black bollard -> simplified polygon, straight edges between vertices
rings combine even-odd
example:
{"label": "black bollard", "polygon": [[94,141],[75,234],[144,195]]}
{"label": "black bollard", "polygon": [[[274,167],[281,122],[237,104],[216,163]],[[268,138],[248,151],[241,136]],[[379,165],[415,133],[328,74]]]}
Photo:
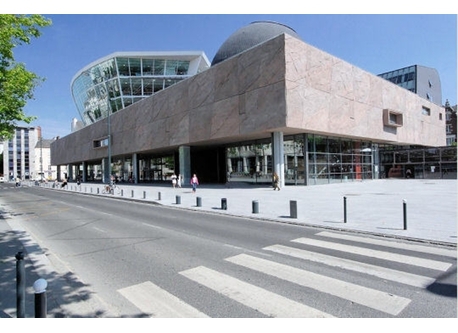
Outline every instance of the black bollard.
{"label": "black bollard", "polygon": [[344,211],[344,223],[348,222],[347,221],[347,199],[344,195],[343,199]]}
{"label": "black bollard", "polygon": [[16,264],[16,283],[17,303],[17,318],[25,318],[25,274],[24,257],[23,252],[18,252],[15,257],[17,261]]}
{"label": "black bollard", "polygon": [[146,199],[146,191],[143,191],[143,199]]}
{"label": "black bollard", "polygon": [[202,199],[201,197],[197,197],[196,200],[196,205],[197,207],[201,207],[202,205]]}
{"label": "black bollard", "polygon": [[406,230],[407,230],[407,205],[406,200],[403,200],[403,226],[404,224],[403,229]]}
{"label": "black bollard", "polygon": [[223,210],[227,210],[227,200],[226,198],[222,198],[221,201],[221,209]]}
{"label": "black bollard", "polygon": [[134,195],[134,190],[132,190],[131,192],[131,196],[133,199]]}
{"label": "black bollard", "polygon": [[161,198],[161,192],[158,192],[158,199],[160,202]]}
{"label": "black bollard", "polygon": [[45,279],[41,278],[37,280],[33,283],[33,288],[35,292],[35,318],[46,318],[47,316],[47,298],[46,294],[47,282]]}
{"label": "black bollard", "polygon": [[297,218],[297,201],[290,201],[290,217],[293,218]]}
{"label": "black bollard", "polygon": [[259,202],[257,200],[253,200],[252,203],[252,213],[254,214],[258,214],[259,212]]}
{"label": "black bollard", "polygon": [[177,195],[176,196],[176,204],[181,204],[181,196]]}

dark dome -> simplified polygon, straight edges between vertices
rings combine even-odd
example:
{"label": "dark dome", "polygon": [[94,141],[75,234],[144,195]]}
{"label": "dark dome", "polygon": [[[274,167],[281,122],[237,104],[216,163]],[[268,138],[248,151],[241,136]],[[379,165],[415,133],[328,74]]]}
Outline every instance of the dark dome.
{"label": "dark dome", "polygon": [[232,34],[220,47],[212,61],[211,66],[215,65],[258,44],[262,43],[279,35],[286,33],[299,39],[301,39],[297,33],[294,30],[287,26],[279,23],[268,21],[257,21],[241,28]]}

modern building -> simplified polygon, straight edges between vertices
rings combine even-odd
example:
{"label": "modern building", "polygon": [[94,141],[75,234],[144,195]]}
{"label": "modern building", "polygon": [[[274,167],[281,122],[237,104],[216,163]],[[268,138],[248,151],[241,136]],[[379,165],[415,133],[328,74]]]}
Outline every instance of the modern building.
{"label": "modern building", "polygon": [[144,98],[152,95],[170,86],[205,70],[209,68],[210,64],[204,52],[117,52],[91,63],[79,71],[72,80],[71,85],[72,95],[81,118],[84,125],[88,125],[93,123]]}
{"label": "modern building", "polygon": [[377,75],[393,83],[419,95],[420,96],[438,105],[442,105],[442,93],[440,77],[436,69],[418,65],[414,65],[384,73]]}
{"label": "modern building", "polygon": [[17,127],[12,138],[4,141],[3,162],[4,177],[9,180],[19,177],[23,180],[31,179],[36,176],[34,162],[36,160],[35,151],[35,147],[41,136],[41,127]]}
{"label": "modern building", "polygon": [[[195,172],[202,183],[224,183],[228,181],[270,182],[272,173],[277,171],[283,184],[299,184],[308,185],[380,178],[379,146],[389,145],[438,147],[446,145],[444,108],[434,102],[436,95],[429,99],[400,87],[378,76],[365,71],[304,42],[292,28],[273,22],[253,22],[235,32],[223,43],[214,58],[211,67],[193,71],[191,75],[177,83],[145,95],[144,66],[142,57],[134,64],[138,75],[133,75],[131,55],[123,54],[125,71],[122,76],[116,55],[113,66],[99,66],[98,73],[103,73],[102,68],[111,68],[107,77],[92,72],[101,62],[86,67],[78,73],[72,82],[73,95],[85,127],[51,143],[51,161],[53,165],[67,166],[70,180],[82,175],[84,181],[98,180],[108,182],[110,174],[137,182],[155,182],[167,180],[170,173],[182,174],[186,183]],[[127,77],[129,84],[122,96],[123,84],[117,81],[120,95],[116,95],[108,80],[120,80]]]}

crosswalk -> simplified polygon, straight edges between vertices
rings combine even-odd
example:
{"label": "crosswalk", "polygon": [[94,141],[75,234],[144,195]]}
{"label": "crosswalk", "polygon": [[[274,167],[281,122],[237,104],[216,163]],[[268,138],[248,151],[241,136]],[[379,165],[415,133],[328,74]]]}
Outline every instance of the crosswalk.
{"label": "crosswalk", "polygon": [[[318,264],[331,269],[337,269],[349,273],[356,272],[363,275],[423,289],[434,283],[437,277],[452,266],[451,261],[456,258],[456,250],[431,247],[418,244],[410,244],[332,232],[324,231],[317,234],[318,238],[293,238],[288,245],[274,244],[261,249],[267,254],[278,255],[282,258],[293,258],[301,262]],[[242,253],[222,260],[243,270],[299,286],[304,289],[323,294],[336,299],[345,300],[380,313],[384,316],[398,316],[412,303],[411,299],[385,291],[342,280],[334,276],[329,276],[302,268],[281,263],[271,257],[261,258],[255,254]],[[179,272],[179,275],[195,283],[198,288],[206,288],[225,298],[238,303],[268,317],[291,318],[322,318],[335,317],[336,313],[322,311],[330,307],[317,308],[305,301],[298,301],[259,286],[253,281],[245,281],[232,270],[228,274],[203,265]],[[178,297],[149,281],[118,290],[118,292],[144,313],[157,318],[170,318],[185,317],[192,318],[209,317],[209,315],[179,299]],[[370,263],[372,259],[381,260],[388,263],[401,263],[409,266],[404,271]],[[351,254],[362,260],[344,258],[345,254]],[[368,248],[367,244],[379,246],[378,250]],[[426,276],[424,271],[433,272]],[[394,252],[399,249],[403,254]],[[421,273],[415,274],[415,269]]]}

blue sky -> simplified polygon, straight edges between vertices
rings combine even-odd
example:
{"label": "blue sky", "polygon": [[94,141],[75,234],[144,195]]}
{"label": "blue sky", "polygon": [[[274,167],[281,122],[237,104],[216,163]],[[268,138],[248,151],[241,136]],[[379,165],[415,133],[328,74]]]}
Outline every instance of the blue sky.
{"label": "blue sky", "polygon": [[32,41],[30,45],[15,48],[16,61],[25,63],[27,69],[46,79],[35,91],[35,100],[30,100],[25,109],[26,114],[39,117],[32,125],[42,127],[43,138],[69,135],[72,118],[80,118],[73,101],[70,90],[70,83],[74,75],[83,67],[96,60],[117,51],[204,51],[211,62],[220,45],[238,29],[256,20],[272,20],[288,25],[296,31],[305,42],[371,73],[376,74],[416,64],[436,68],[441,78],[443,102],[447,99],[454,106],[457,102],[457,15],[389,14],[380,15],[350,14],[346,15],[334,14],[293,14],[279,15],[265,14],[261,15],[245,14],[149,14],[145,15],[125,14],[78,14],[42,14],[54,22],[51,26],[43,29],[41,37]]}

